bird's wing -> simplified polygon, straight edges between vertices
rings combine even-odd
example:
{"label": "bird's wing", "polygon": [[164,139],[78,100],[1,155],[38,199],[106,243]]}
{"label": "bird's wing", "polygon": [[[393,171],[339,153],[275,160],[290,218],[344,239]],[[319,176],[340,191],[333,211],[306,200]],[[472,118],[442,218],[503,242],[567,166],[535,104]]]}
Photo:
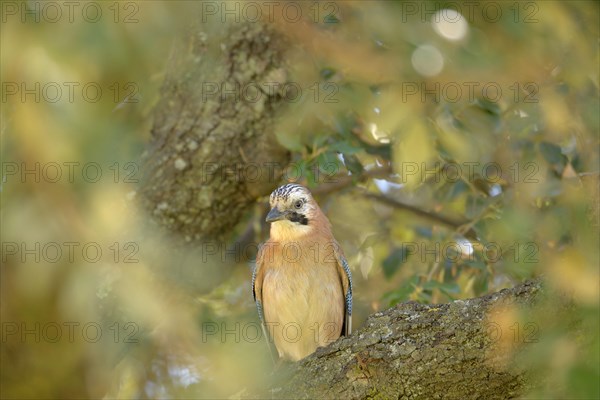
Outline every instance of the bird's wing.
{"label": "bird's wing", "polygon": [[252,288],[253,294],[260,320],[263,334],[267,342],[271,356],[274,363],[276,358],[271,339],[267,332],[267,326],[264,317],[262,301],[262,288],[264,277],[264,256],[266,244],[259,248],[256,259],[256,261],[252,276]]}
{"label": "bird's wing", "polygon": [[352,330],[352,280],[350,268],[342,251],[338,243],[334,242],[334,254],[336,258],[338,266],[338,271],[342,284],[345,300],[345,314],[343,334],[346,336],[350,335]]}
{"label": "bird's wing", "polygon": [[262,286],[264,275],[264,269],[261,267],[263,263],[263,250],[264,246],[261,246],[257,254],[255,265],[253,270],[252,279],[252,285],[253,297],[256,303],[258,310],[261,323],[265,322],[264,321],[262,309]]}

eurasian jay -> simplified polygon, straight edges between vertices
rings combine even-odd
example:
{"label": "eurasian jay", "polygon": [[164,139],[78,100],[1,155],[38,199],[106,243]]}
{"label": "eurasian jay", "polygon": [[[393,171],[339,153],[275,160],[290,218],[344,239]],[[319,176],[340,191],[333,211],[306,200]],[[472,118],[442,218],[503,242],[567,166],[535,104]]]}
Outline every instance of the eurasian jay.
{"label": "eurasian jay", "polygon": [[351,272],[341,249],[333,236],[330,223],[315,201],[307,188],[297,184],[287,184],[276,189],[270,196],[271,209],[266,218],[271,225],[269,239],[259,250],[252,279],[253,292],[264,334],[273,341],[280,358],[297,361],[314,352],[318,347],[327,345],[339,338],[341,334],[347,335],[351,334],[352,290]]}

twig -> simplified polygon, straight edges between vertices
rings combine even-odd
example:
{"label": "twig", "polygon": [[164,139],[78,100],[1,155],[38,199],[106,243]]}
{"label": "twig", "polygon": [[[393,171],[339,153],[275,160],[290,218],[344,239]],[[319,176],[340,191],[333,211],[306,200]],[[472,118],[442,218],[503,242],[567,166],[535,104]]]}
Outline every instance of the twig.
{"label": "twig", "polygon": [[[362,195],[367,198],[375,200],[395,208],[409,211],[415,214],[433,221],[436,222],[441,223],[454,229],[458,230],[463,226],[469,223],[469,221],[457,221],[436,213],[429,212],[414,206],[400,202],[394,199],[381,195],[364,191]],[[477,236],[473,230],[470,227],[464,234],[464,236],[470,239],[476,240]]]}
{"label": "twig", "polygon": [[331,178],[332,182],[323,184],[316,188],[311,190],[313,194],[320,195],[326,194],[343,189],[349,186],[351,186],[354,181],[364,181],[370,178],[383,178],[388,177],[392,170],[389,166],[383,167],[371,170],[365,170],[360,176],[346,175],[340,175]]}

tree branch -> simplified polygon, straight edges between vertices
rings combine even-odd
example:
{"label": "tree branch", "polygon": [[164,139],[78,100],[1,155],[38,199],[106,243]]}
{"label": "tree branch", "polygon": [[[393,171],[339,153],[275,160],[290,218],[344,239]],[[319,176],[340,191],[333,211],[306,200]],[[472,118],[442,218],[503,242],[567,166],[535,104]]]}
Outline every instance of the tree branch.
{"label": "tree branch", "polygon": [[[414,206],[404,203],[383,195],[373,193],[363,190],[361,196],[372,199],[397,209],[406,210],[434,222],[442,224],[456,230],[463,228],[468,228],[463,234],[470,239],[477,240],[476,232],[469,226],[471,221],[463,221],[455,220],[437,213],[430,212]],[[322,195],[341,190],[352,186],[355,181],[363,181],[374,178],[387,178],[392,171],[391,167],[384,167],[366,171],[357,177],[350,175],[341,175],[335,178],[333,182],[324,184],[312,190],[313,194],[318,195]]]}
{"label": "tree branch", "polygon": [[[438,223],[440,223],[454,229],[458,230],[470,223],[470,221],[460,221],[454,220],[440,214],[429,212],[417,207],[404,203],[398,201],[389,197],[364,191],[362,195],[367,198],[375,200],[392,207],[409,211],[417,215]],[[468,239],[478,240],[475,231],[469,227],[464,234]]]}
{"label": "tree branch", "polygon": [[[408,302],[370,316],[364,325],[349,337],[341,338],[327,347],[318,349],[314,354],[292,366],[285,379],[271,389],[270,394],[278,398],[340,398],[351,399],[374,398],[415,399],[464,399],[469,398],[504,399],[520,396],[540,382],[524,368],[518,368],[510,364],[513,357],[533,345],[524,340],[519,343],[513,341],[509,328],[513,322],[507,320],[507,315],[517,315],[509,311],[540,309],[543,288],[540,281],[529,281],[521,285],[479,298],[455,301],[447,304],[430,305]],[[536,332],[543,332],[544,317],[531,322],[539,328]],[[554,314],[563,312],[567,316],[571,305],[566,305],[563,310],[551,309]],[[498,334],[499,329],[505,329],[504,336]]]}

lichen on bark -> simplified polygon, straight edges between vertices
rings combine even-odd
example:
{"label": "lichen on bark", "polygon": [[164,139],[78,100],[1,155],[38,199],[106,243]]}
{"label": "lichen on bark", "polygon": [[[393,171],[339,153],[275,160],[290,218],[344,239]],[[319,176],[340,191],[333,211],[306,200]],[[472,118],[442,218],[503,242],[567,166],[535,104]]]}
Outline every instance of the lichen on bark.
{"label": "lichen on bark", "polygon": [[[363,326],[348,337],[342,338],[294,365],[268,390],[278,398],[296,398],[363,399],[367,398],[398,399],[503,399],[521,396],[540,383],[540,377],[514,362],[522,352],[536,344],[537,340],[514,342],[506,324],[508,315],[513,315],[515,310],[535,313],[528,316],[542,332],[548,319],[542,315],[571,316],[560,321],[573,319],[568,301],[561,302],[561,307],[544,305],[545,290],[540,281],[529,281],[521,285],[479,298],[455,301],[447,304],[428,305],[412,302],[402,303],[385,311],[372,314]],[[504,339],[493,330],[504,327]]]}

